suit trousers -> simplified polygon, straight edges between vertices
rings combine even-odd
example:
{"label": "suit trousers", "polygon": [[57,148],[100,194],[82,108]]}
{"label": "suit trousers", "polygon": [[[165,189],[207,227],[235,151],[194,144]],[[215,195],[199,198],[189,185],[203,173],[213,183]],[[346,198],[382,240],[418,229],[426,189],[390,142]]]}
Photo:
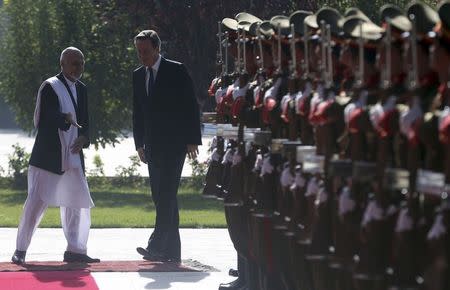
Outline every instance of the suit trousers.
{"label": "suit trousers", "polygon": [[164,149],[158,150],[153,148],[146,152],[147,157],[151,191],[152,197],[156,210],[156,217],[155,228],[149,239],[147,250],[155,252],[164,255],[165,257],[181,259],[181,244],[179,232],[179,213],[177,195],[182,170],[186,156],[186,146],[178,147],[180,148]]}
{"label": "suit trousers", "polygon": [[[91,222],[90,212],[90,208],[76,208],[60,207],[61,218],[61,222],[64,234],[68,244],[67,247],[67,251],[83,254],[87,254],[87,244]],[[27,251],[33,235],[41,220],[48,206],[45,202],[38,198],[28,196],[25,202],[23,212],[19,224],[16,243],[16,249],[22,251]]]}

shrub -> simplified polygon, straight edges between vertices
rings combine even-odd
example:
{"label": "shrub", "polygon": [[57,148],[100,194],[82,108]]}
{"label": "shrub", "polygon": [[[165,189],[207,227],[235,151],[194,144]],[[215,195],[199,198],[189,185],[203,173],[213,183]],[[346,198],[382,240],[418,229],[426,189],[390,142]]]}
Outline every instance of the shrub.
{"label": "shrub", "polygon": [[189,159],[189,163],[192,169],[192,176],[186,180],[186,185],[191,186],[195,189],[201,189],[203,188],[207,170],[208,166],[207,162],[199,162],[197,158],[193,159]]}
{"label": "shrub", "polygon": [[104,164],[100,156],[101,155],[96,154],[95,156],[94,154],[93,160],[94,168],[92,169],[88,172],[88,176],[89,184],[95,186],[101,186],[105,185],[106,180],[104,170]]}
{"label": "shrub", "polygon": [[140,186],[142,185],[143,181],[138,171],[138,169],[140,165],[140,160],[138,156],[137,155],[133,155],[129,157],[131,164],[127,167],[121,165],[116,168],[116,177],[113,182],[117,185]]}
{"label": "shrub", "polygon": [[25,148],[22,147],[17,143],[12,146],[14,150],[12,154],[8,156],[9,160],[8,164],[9,168],[8,173],[13,179],[13,186],[16,188],[25,188],[27,184],[27,179],[28,165],[30,154],[25,152]]}

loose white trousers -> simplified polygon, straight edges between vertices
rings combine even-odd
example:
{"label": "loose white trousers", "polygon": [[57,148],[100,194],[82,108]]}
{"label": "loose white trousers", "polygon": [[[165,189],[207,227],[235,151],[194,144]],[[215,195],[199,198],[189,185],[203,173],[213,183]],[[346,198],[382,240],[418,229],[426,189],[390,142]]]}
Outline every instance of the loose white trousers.
{"label": "loose white trousers", "polygon": [[[67,241],[67,251],[83,254],[87,254],[87,244],[91,222],[90,213],[90,208],[69,208],[61,206],[60,208],[61,216],[61,222],[65,237]],[[44,213],[48,206],[45,202],[38,198],[28,196],[25,202],[24,209],[19,224],[16,245],[16,249],[22,251],[26,251],[30,244],[32,237],[42,218]]]}

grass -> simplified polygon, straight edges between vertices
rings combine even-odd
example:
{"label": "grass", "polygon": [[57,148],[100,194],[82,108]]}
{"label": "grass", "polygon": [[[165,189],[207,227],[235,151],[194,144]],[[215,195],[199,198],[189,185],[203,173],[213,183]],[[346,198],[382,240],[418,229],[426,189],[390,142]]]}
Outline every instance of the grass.
{"label": "grass", "polygon": [[[91,195],[96,206],[91,210],[92,222],[92,228],[104,228],[121,227],[142,228],[153,227],[155,222],[155,209],[151,197],[149,188],[145,186],[136,188],[130,187],[116,187],[109,185],[103,186],[95,186],[91,188]],[[185,228],[197,228],[226,227],[226,223],[224,215],[222,203],[216,200],[204,199],[198,191],[190,187],[182,186],[178,193],[178,199],[180,211],[180,227]],[[0,227],[17,227],[22,211],[23,204],[26,198],[26,190],[16,190],[0,186]],[[46,212],[42,221],[39,227],[60,227],[60,217],[59,208],[49,208]]]}

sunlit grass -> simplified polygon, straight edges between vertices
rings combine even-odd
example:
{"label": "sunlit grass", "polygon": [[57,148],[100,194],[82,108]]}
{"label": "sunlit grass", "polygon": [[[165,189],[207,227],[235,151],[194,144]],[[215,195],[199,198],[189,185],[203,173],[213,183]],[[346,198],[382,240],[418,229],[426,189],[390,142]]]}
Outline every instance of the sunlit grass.
{"label": "sunlit grass", "polygon": [[[150,190],[146,187],[133,188],[131,187],[116,187],[107,185],[105,186],[91,188],[91,194],[96,207],[91,210],[93,228],[126,227],[136,228],[145,227],[153,227],[155,220],[155,209],[151,199]],[[191,228],[226,227],[226,223],[224,215],[222,203],[216,200],[206,199],[202,198],[200,193],[192,188],[183,187],[179,189],[178,198],[180,213],[180,227]],[[17,227],[22,210],[23,204],[26,198],[26,190],[16,190],[0,187],[0,227]],[[60,227],[60,214],[58,208],[49,208],[46,212],[42,221],[39,227]]]}

